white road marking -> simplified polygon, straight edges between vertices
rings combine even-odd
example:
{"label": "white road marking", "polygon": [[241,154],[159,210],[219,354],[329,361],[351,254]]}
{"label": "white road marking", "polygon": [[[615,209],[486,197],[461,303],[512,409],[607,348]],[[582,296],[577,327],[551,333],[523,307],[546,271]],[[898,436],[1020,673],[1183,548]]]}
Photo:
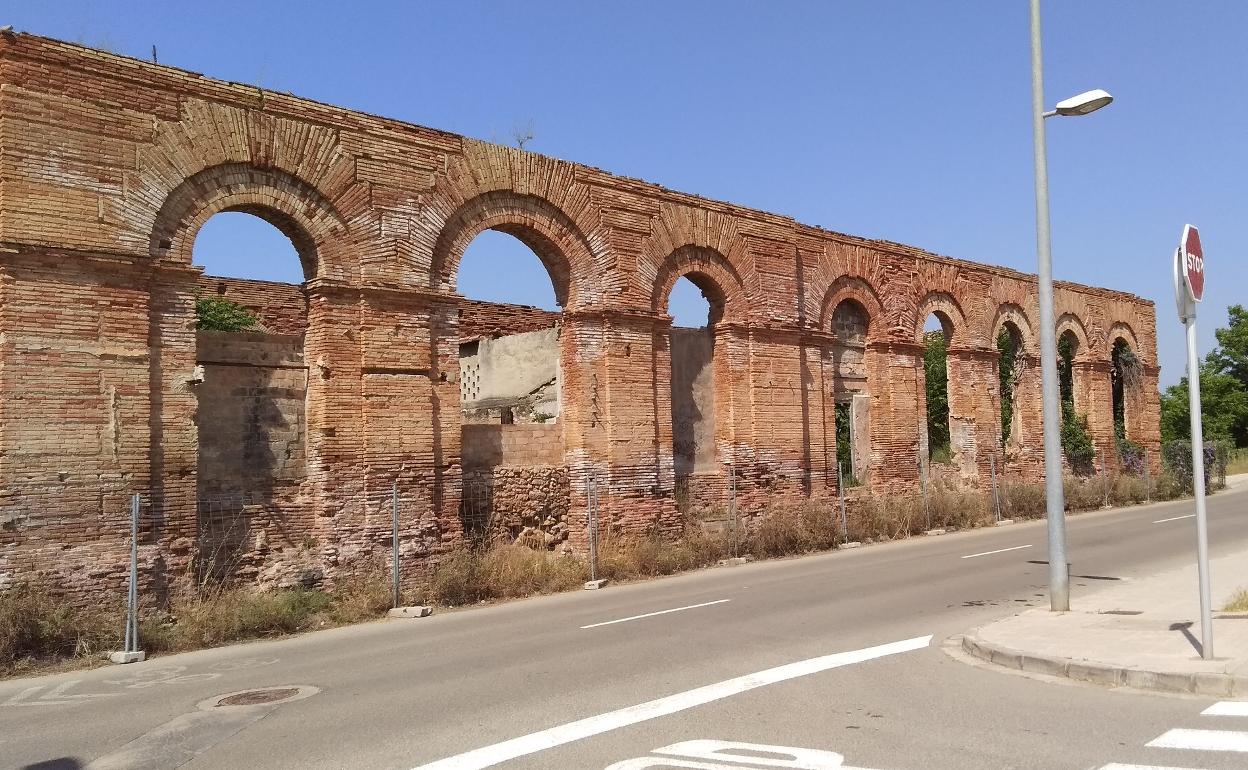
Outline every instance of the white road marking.
{"label": "white road marking", "polygon": [[1188,514],[1185,515],[1167,518],[1162,519],[1153,521],[1152,523],[1157,524],[1190,518],[1194,517],[1196,514]]}
{"label": "white road marking", "polygon": [[691,609],[703,607],[725,603],[731,601],[730,599],[722,599],[698,604],[674,608],[603,622],[588,625],[580,627],[583,630],[635,620],[650,617]]}
{"label": "white road marking", "polygon": [[1199,770],[1194,768],[1188,768],[1169,766],[1141,765],[1135,764],[1128,764],[1112,763],[1103,766],[1098,770]]}
{"label": "white road marking", "polygon": [[1184,749],[1228,752],[1248,752],[1248,732],[1215,730],[1187,729],[1172,729],[1146,744],[1147,747]]}
{"label": "white road marking", "polygon": [[1033,546],[1029,545],[1024,545],[990,551],[963,556],[959,558],[966,559],[1012,551],[1029,548]]}
{"label": "white road marking", "polygon": [[1239,717],[1248,716],[1248,701],[1222,701],[1212,705],[1203,711],[1201,715],[1224,716],[1234,716]]}
{"label": "white road marking", "polygon": [[768,685],[878,658],[925,648],[930,644],[932,636],[928,635],[849,652],[836,653],[780,666],[572,722],[467,752],[420,766],[414,770],[477,770],[620,728],[672,714]]}

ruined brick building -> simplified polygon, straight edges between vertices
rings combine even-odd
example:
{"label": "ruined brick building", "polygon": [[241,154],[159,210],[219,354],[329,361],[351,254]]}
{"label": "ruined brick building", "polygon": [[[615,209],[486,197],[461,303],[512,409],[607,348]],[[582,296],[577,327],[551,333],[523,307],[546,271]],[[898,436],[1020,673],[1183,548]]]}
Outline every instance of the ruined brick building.
{"label": "ruined brick building", "polygon": [[[481,485],[518,532],[574,547],[584,543],[587,486],[594,485],[603,524],[627,531],[675,530],[678,492],[704,506],[721,505],[730,493],[747,512],[779,498],[834,495],[837,485],[836,418],[850,421],[853,473],[872,494],[913,490],[926,460],[923,328],[934,313],[947,336],[952,473],[967,485],[985,485],[991,462],[1006,475],[1036,480],[1042,471],[1035,280],[1032,276],[842,234],[555,159],[30,35],[3,33],[0,50],[0,586],[29,578],[75,592],[122,585],[129,495],[143,494],[141,556],[144,581],[168,585],[204,563],[220,505],[234,505],[245,527],[226,539],[247,555],[238,574],[271,584],[296,574],[333,576],[390,547],[391,493],[398,483],[403,563],[423,565],[462,541],[473,504],[464,490]],[[1087,415],[1101,465],[1115,464],[1111,349],[1124,342],[1142,366],[1122,395],[1128,437],[1158,453],[1158,403],[1153,303],[1122,292],[1061,283],[1056,292],[1059,332],[1074,339],[1074,403]],[[190,257],[197,230],[222,210],[254,213],[290,236],[306,278],[297,286],[203,276]],[[466,301],[456,291],[457,265],[468,243],[487,228],[511,234],[534,250],[550,274],[562,313]],[[264,330],[235,334],[196,331],[195,298],[222,294],[257,311]],[[673,331],[666,299],[679,278],[689,277],[710,301],[707,329]],[[997,335],[1005,327],[1019,344],[1010,438],[1002,439]],[[544,375],[504,381],[520,363],[540,360]]]}

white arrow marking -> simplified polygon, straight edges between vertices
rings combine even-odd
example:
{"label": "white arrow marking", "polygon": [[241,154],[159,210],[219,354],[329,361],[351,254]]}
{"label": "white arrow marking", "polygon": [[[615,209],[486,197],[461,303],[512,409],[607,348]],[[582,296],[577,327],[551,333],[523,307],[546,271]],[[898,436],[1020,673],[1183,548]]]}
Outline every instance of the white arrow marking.
{"label": "white arrow marking", "polygon": [[103,693],[69,694],[70,690],[82,680],[68,680],[56,686],[37,699],[32,699],[36,692],[44,690],[46,686],[36,686],[22,691],[4,702],[3,706],[36,706],[65,705],[79,703],[87,699],[103,697],[113,697],[121,693]]}

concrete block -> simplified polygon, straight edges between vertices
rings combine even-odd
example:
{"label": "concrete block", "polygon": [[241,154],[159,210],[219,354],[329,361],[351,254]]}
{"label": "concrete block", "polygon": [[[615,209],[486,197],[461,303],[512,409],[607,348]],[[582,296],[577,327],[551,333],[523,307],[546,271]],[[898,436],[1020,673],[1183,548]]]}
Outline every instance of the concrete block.
{"label": "concrete block", "polygon": [[992,648],[988,651],[990,655],[989,659],[993,664],[1002,666],[1008,668],[1022,670],[1022,654],[1016,651],[1005,648]]}
{"label": "concrete block", "polygon": [[1005,526],[1013,524],[1015,522],[1011,519],[1002,519],[996,522],[994,526]]}
{"label": "concrete block", "polygon": [[145,660],[146,654],[144,651],[127,652],[119,651],[108,653],[107,659],[114,664],[127,664],[137,662],[141,662]]}
{"label": "concrete block", "polygon": [[1067,665],[1067,676],[1072,679],[1089,682],[1106,686],[1121,686],[1124,682],[1124,671],[1120,668],[1093,663],[1071,661]]}
{"label": "concrete block", "polygon": [[608,581],[607,579],[598,579],[594,580],[586,581],[583,586],[584,590],[597,590],[602,588],[607,585]]}
{"label": "concrete block", "polygon": [[432,607],[416,605],[393,608],[388,611],[387,616],[391,618],[421,618],[426,617],[432,614]]}
{"label": "concrete block", "polygon": [[1210,672],[1201,672],[1192,674],[1192,689],[1196,694],[1218,697],[1231,697],[1234,693],[1234,682],[1232,677],[1226,674]]}
{"label": "concrete block", "polygon": [[861,547],[862,543],[858,541],[849,541],[838,545],[838,548],[845,549],[852,549]]}
{"label": "concrete block", "polygon": [[749,554],[744,556],[722,559],[717,562],[719,566],[736,566],[752,562],[755,558]]}
{"label": "concrete block", "polygon": [[946,529],[933,529],[924,532],[924,536],[937,536],[946,534]]}
{"label": "concrete block", "polygon": [[1068,661],[1064,659],[1024,654],[1021,657],[1021,667],[1024,671],[1058,677],[1063,677],[1067,675],[1067,667]]}

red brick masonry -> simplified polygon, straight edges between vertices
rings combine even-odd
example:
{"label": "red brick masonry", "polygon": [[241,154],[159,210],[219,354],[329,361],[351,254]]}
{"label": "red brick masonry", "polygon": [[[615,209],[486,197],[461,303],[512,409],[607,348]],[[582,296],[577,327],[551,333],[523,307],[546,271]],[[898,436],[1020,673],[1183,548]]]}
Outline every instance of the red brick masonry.
{"label": "red brick masonry", "polygon": [[[0,32],[0,587],[27,579],[83,595],[122,588],[129,494],[144,494],[141,558],[144,581],[159,589],[193,573],[202,549],[200,384],[193,308],[197,292],[219,291],[257,309],[270,333],[304,336],[301,376],[255,373],[237,381],[259,383],[239,395],[260,410],[269,391],[307,424],[282,428],[306,444],[252,443],[298,457],[299,479],[281,478],[282,493],[250,511],[268,523],[238,542],[265,557],[250,564],[259,581],[283,582],[294,574],[333,577],[389,552],[390,490],[398,481],[402,514],[402,556],[409,575],[461,541],[462,465],[457,351],[461,339],[516,330],[519,316],[462,301],[455,291],[457,264],[470,241],[486,228],[510,233],[530,246],[549,270],[560,305],[562,470],[569,544],[584,545],[586,479],[595,476],[604,524],[637,531],[676,528],[667,297],[676,279],[687,275],[712,299],[715,457],[723,479],[734,467],[739,504],[748,511],[783,496],[829,495],[835,491],[834,377],[843,347],[854,343],[854,375],[870,396],[867,484],[876,492],[911,489],[916,484],[925,410],[921,337],[925,317],[937,312],[950,330],[950,407],[958,472],[967,484],[984,484],[1000,430],[996,334],[1005,323],[1020,332],[1025,352],[1016,389],[1017,446],[996,462],[1013,476],[1038,477],[1040,436],[1035,277],[835,232],[556,159],[30,35]],[[1128,433],[1157,455],[1158,405],[1153,303],[1122,292],[1059,283],[1056,300],[1060,328],[1078,339],[1074,386],[1104,463],[1114,463],[1109,355],[1115,338],[1125,339],[1145,366],[1141,386],[1128,394]],[[292,238],[307,279],[301,287],[205,278],[190,259],[197,230],[209,217],[226,209],[260,215]],[[831,316],[847,300],[866,318],[865,340],[838,340]],[[294,409],[285,382],[307,382],[304,410]],[[523,322],[549,326],[556,316],[532,310]],[[267,418],[229,407],[254,427]]]}

